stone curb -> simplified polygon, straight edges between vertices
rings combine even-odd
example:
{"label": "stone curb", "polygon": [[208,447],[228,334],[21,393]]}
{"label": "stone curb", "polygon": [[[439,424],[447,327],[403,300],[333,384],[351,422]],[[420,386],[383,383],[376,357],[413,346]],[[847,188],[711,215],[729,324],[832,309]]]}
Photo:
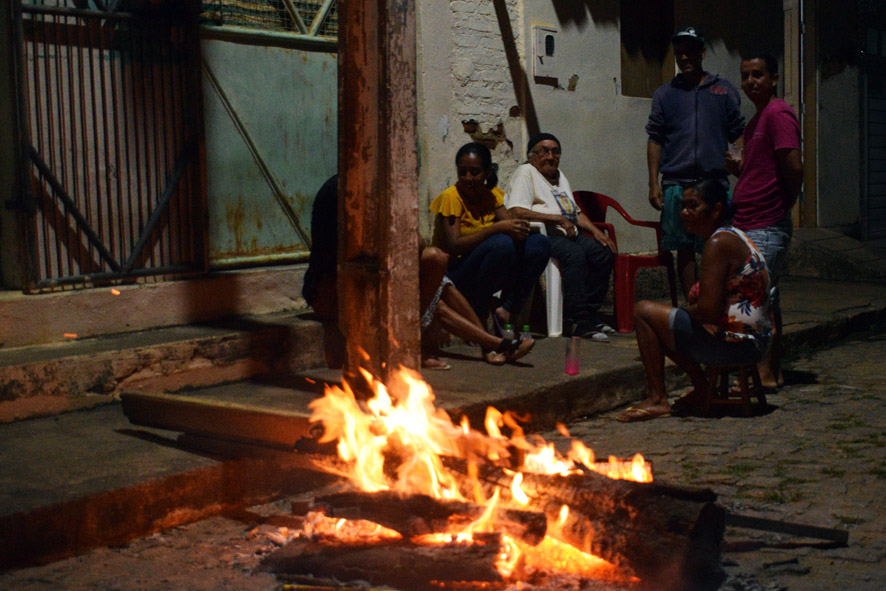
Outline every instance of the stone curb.
{"label": "stone curb", "polygon": [[[487,407],[492,406],[502,411],[508,410],[522,415],[531,416],[528,425],[537,430],[551,429],[558,423],[566,423],[584,417],[608,412],[641,399],[645,383],[645,372],[642,363],[635,363],[628,366],[610,370],[604,370],[589,376],[582,376],[568,381],[550,385],[514,396],[470,405],[449,411],[454,417],[467,416],[473,425],[482,425]],[[799,354],[803,349],[820,348],[840,341],[853,334],[863,332],[886,321],[886,303],[877,302],[875,309],[866,309],[833,316],[827,320],[815,322],[811,326],[795,325],[787,327],[784,337],[787,356]],[[670,364],[666,366],[666,385],[669,391],[690,385],[688,379],[681,370]]]}

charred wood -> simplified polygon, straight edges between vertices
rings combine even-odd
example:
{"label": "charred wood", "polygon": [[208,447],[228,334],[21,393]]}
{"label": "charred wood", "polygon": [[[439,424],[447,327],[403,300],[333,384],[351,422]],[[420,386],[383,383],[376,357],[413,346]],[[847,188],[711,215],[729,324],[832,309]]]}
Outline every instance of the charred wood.
{"label": "charred wood", "polygon": [[[592,472],[567,476],[524,473],[521,488],[530,499],[530,506],[547,514],[550,523],[561,523],[557,530],[548,532],[579,549],[596,555],[666,589],[700,591],[717,589],[725,576],[719,563],[720,547],[725,526],[725,510],[713,502],[715,495],[709,491],[694,491],[681,487],[612,479]],[[503,501],[510,499],[511,476],[499,467],[478,466],[477,476],[487,493],[500,488]],[[468,465],[462,460],[447,458],[446,465],[460,474],[468,475]],[[561,522],[561,507],[569,506],[568,516]],[[471,485],[465,475],[465,489]]]}
{"label": "charred wood", "polygon": [[[315,498],[314,505],[330,517],[368,520],[397,531],[406,538],[427,534],[459,531],[482,516],[486,509],[481,505],[450,500],[442,500],[419,494],[407,495],[386,491],[372,493],[360,492],[338,493]],[[503,508],[496,513],[495,520],[496,529],[532,545],[538,544],[544,537],[547,529],[547,518],[543,512]]]}
{"label": "charred wood", "polygon": [[403,541],[355,545],[336,542],[295,540],[268,556],[261,565],[261,569],[279,574],[310,574],[316,577],[334,577],[339,581],[364,580],[376,585],[389,585],[402,591],[425,591],[446,582],[467,581],[493,583],[503,580],[494,565],[503,548],[497,536],[484,536],[470,544],[456,543],[440,545],[418,545]]}

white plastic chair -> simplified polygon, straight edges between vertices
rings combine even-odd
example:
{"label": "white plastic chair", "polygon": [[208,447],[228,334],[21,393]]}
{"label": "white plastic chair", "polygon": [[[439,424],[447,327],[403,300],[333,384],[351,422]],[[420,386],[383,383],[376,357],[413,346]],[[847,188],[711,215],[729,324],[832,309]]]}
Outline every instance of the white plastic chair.
{"label": "white plastic chair", "polygon": [[[548,333],[548,337],[557,337],[562,335],[562,324],[563,312],[562,307],[563,299],[561,275],[555,259],[551,258],[548,263],[545,269],[546,297],[546,306]],[[541,222],[536,221],[529,224],[533,228],[538,229],[539,233],[547,236],[545,224]]]}

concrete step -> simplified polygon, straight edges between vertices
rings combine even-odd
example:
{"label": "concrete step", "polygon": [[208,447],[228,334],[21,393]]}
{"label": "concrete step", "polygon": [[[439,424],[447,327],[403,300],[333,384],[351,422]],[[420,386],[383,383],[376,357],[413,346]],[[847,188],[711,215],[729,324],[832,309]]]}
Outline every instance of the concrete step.
{"label": "concrete step", "polygon": [[114,401],[120,391],[169,392],[242,380],[266,374],[286,375],[323,364],[322,327],[303,313],[279,313],[238,318],[231,320],[162,328],[82,339],[36,346],[0,349],[0,423],[85,408]]}
{"label": "concrete step", "polygon": [[789,249],[789,271],[792,275],[842,281],[859,282],[886,283],[886,240],[864,242],[826,228],[796,228]]}

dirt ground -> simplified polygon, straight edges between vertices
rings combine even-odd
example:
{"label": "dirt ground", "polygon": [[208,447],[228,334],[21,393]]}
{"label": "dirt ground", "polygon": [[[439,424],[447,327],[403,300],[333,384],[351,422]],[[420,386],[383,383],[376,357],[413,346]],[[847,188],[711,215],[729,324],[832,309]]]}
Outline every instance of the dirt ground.
{"label": "dirt ground", "polygon": [[[571,435],[584,441],[600,455],[612,454],[624,457],[639,451],[654,463],[656,479],[713,488],[728,511],[850,531],[849,547],[834,548],[815,540],[733,528],[726,529],[724,561],[729,576],[723,591],[821,591],[839,589],[855,591],[882,591],[886,582],[886,455],[886,377],[883,370],[886,335],[858,338],[793,360],[787,373],[788,386],[768,397],[772,408],[764,415],[747,418],[668,418],[627,425],[614,421],[614,412],[570,425]],[[273,591],[285,586],[272,575],[253,571],[263,557],[277,547],[269,536],[279,532],[278,525],[258,525],[263,516],[286,514],[289,500],[250,509],[251,513],[213,518],[139,539],[122,547],[100,549],[52,564],[0,574],[0,589],[20,591],[162,591],[180,589],[194,591]],[[550,588],[601,589],[604,585],[563,583]],[[554,432],[542,434],[550,440],[563,440]],[[515,583],[514,590],[526,587]]]}

